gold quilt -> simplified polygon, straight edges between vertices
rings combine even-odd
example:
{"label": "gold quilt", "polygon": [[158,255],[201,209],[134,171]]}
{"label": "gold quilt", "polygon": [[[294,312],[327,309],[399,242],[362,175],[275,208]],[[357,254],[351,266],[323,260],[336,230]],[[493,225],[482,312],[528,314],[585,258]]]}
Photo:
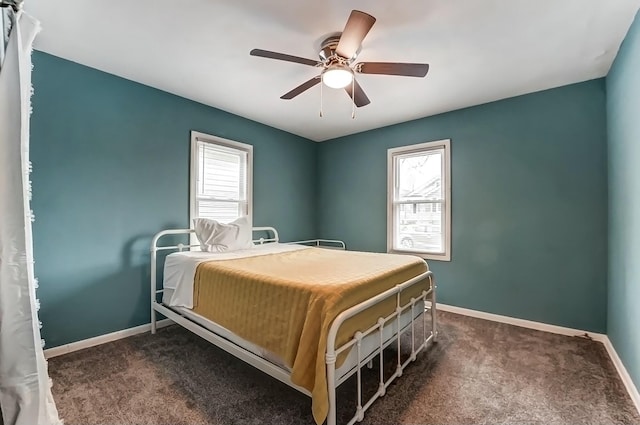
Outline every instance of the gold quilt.
{"label": "gold quilt", "polygon": [[[195,274],[193,311],[223,326],[243,338],[278,355],[292,369],[291,378],[292,382],[309,390],[312,394],[312,412],[317,423],[321,424],[327,416],[328,404],[325,357],[327,336],[331,323],[339,313],[355,305],[426,271],[427,267],[423,260],[414,256],[310,248],[301,250],[238,259],[209,261],[200,264]],[[381,316],[390,314],[395,307],[395,296],[386,302],[372,307],[345,322],[338,335],[336,347],[349,340],[356,331],[368,329]],[[402,294],[407,301],[429,286],[425,281]],[[336,367],[345,359],[343,355]]]}

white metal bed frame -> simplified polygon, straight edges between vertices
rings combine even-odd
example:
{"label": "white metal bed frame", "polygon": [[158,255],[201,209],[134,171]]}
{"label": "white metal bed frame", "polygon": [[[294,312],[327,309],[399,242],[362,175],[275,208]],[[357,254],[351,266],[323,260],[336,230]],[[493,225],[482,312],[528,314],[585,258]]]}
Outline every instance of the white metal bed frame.
{"label": "white metal bed frame", "polygon": [[[333,322],[328,333],[325,358],[327,379],[329,408],[326,425],[336,425],[336,388],[355,373],[357,377],[357,400],[356,413],[346,424],[350,425],[363,420],[365,411],[380,397],[384,396],[388,387],[394,380],[402,375],[404,370],[429,343],[435,343],[438,336],[436,314],[436,286],[432,271],[427,271],[340,313]],[[160,232],[154,236],[151,246],[151,333],[156,334],[156,314],[160,313],[180,325],[229,353],[306,395],[312,396],[308,390],[291,382],[290,372],[275,364],[232,342],[189,319],[158,301],[158,297],[165,289],[158,289],[157,280],[157,251],[174,250],[182,251],[201,246],[197,244],[182,244],[163,246],[158,246],[159,239],[168,235],[189,235],[194,233],[194,229],[173,229]],[[396,297],[396,309],[386,317],[380,317],[375,324],[363,332],[356,332],[353,338],[340,347],[336,347],[336,340],[339,328],[348,319],[370,307],[392,297]],[[380,374],[377,392],[363,404],[362,393],[361,369],[364,364],[371,366],[373,359],[379,354]],[[355,346],[357,351],[357,365],[341,376],[336,376],[336,362],[337,356]],[[395,341],[397,342],[397,364],[395,372],[386,380],[384,374],[384,349]],[[401,306],[401,292],[425,279],[429,279],[429,288],[405,304]],[[363,357],[361,351],[361,343],[363,338],[379,330],[380,345],[371,353]],[[344,242],[338,240],[314,239],[294,243],[331,248],[346,249]],[[274,236],[255,240],[256,244],[279,243],[279,235],[274,227],[254,227],[253,232],[265,232]],[[400,339],[403,334],[411,331],[411,354],[405,362],[401,361]],[[382,331],[386,323],[395,320],[397,325],[394,335],[385,341]],[[423,329],[421,343],[416,347],[416,338],[415,323],[421,316],[423,320]],[[407,309],[411,309],[411,323],[400,329],[400,317]],[[422,300],[426,304],[427,299],[431,301],[430,307],[424,309],[420,314],[415,314],[416,305]],[[431,330],[427,336],[426,310],[431,312]]]}

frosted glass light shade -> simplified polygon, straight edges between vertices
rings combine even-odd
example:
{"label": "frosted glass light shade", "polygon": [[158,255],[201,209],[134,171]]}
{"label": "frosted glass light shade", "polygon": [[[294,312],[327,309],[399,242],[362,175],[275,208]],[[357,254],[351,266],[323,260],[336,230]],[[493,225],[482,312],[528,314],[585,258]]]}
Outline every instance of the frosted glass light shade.
{"label": "frosted glass light shade", "polygon": [[325,85],[331,88],[337,88],[335,89],[343,88],[350,84],[353,79],[353,73],[349,67],[343,66],[337,65],[339,66],[330,67],[325,70],[322,74],[322,80]]}

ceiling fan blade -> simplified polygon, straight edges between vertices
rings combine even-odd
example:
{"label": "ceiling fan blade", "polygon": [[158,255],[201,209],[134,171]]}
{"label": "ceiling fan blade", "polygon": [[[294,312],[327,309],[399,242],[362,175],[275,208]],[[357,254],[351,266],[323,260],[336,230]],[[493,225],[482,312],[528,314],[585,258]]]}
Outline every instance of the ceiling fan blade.
{"label": "ceiling fan blade", "polygon": [[353,9],[346,24],[336,49],[336,53],[341,56],[348,59],[352,58],[356,53],[362,42],[377,19],[366,13]]}
{"label": "ceiling fan blade", "polygon": [[281,99],[289,100],[295,97],[314,86],[321,82],[321,77],[318,75],[298,86],[292,90],[285,94],[281,96]]}
{"label": "ceiling fan blade", "polygon": [[291,62],[298,63],[311,66],[317,66],[321,62],[296,56],[275,52],[259,49],[254,49],[250,51],[250,55],[274,59]]}
{"label": "ceiling fan blade", "polygon": [[360,107],[368,105],[371,102],[361,87],[355,79],[353,83],[355,90],[355,96],[353,95],[352,90],[352,85],[350,84],[345,87],[345,90],[347,93],[353,100],[356,106]]}
{"label": "ceiling fan blade", "polygon": [[378,74],[402,76],[421,77],[425,77],[429,69],[429,64],[409,63],[377,62],[363,62],[356,65],[355,69],[359,72],[365,74]]}

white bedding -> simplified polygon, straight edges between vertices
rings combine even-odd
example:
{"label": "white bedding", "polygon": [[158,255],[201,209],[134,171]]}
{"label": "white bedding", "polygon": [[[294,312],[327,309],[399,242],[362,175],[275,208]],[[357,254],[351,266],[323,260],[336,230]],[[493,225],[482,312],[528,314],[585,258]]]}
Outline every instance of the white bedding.
{"label": "white bedding", "polygon": [[164,266],[164,275],[163,288],[171,290],[171,296],[167,298],[169,292],[165,291],[163,298],[163,302],[169,306],[174,307],[178,307],[193,308],[193,290],[195,274],[198,265],[202,262],[207,261],[226,260],[250,257],[311,248],[310,247],[301,245],[274,243],[267,243],[269,244],[255,245],[253,248],[222,253],[194,251],[175,252],[167,256]]}

